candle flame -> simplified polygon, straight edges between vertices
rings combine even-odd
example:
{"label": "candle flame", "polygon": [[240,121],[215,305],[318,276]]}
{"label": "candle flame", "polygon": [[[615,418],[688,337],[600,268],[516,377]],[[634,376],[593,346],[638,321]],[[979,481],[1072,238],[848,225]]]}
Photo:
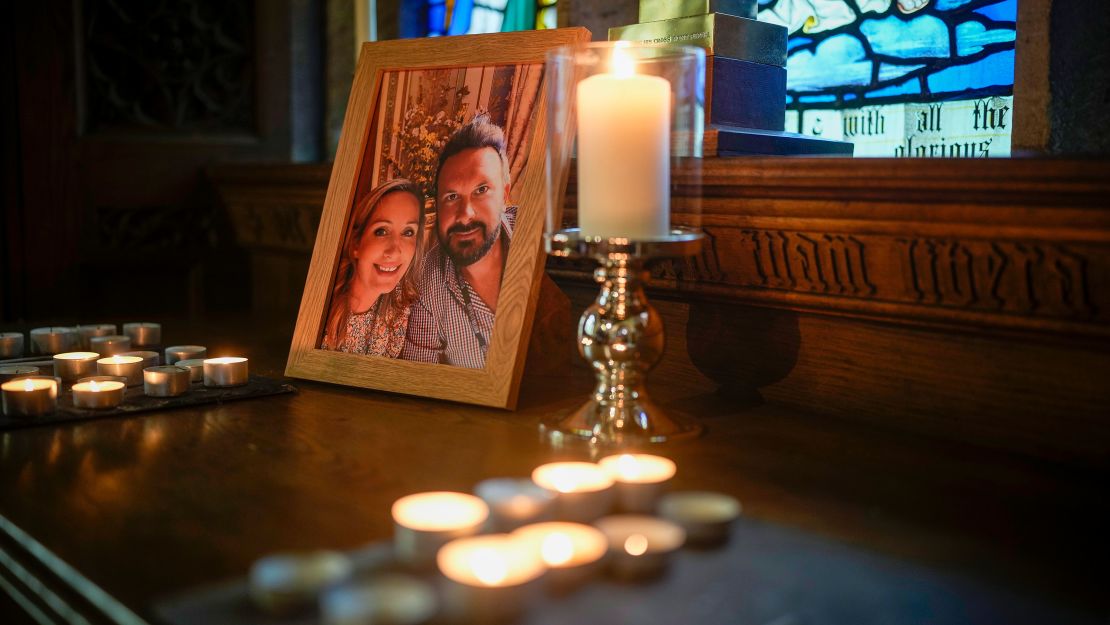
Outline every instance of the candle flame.
{"label": "candle flame", "polygon": [[34,384],[32,380],[28,378],[24,382],[24,389],[27,393],[35,390]]}
{"label": "candle flame", "polygon": [[565,564],[570,561],[573,555],[573,544],[569,536],[561,532],[554,532],[544,538],[541,547],[541,553],[545,563],[551,566],[557,566]]}
{"label": "candle flame", "polygon": [[89,382],[89,390],[92,392],[98,392],[100,391],[99,384],[94,380],[93,380]]}
{"label": "candle flame", "polygon": [[634,456],[628,454],[624,454],[619,457],[617,463],[620,476],[626,479],[634,479],[640,476],[641,470],[639,463]]}
{"label": "candle flame", "polygon": [[633,556],[640,556],[647,552],[648,544],[648,539],[642,534],[633,534],[626,539],[624,547],[627,553]]}
{"label": "candle flame", "polygon": [[495,550],[490,548],[482,548],[474,551],[470,556],[470,567],[477,578],[484,584],[491,586],[497,585],[504,581],[508,574],[508,566],[503,556]]}
{"label": "candle flame", "polygon": [[612,72],[617,78],[630,78],[635,74],[634,59],[622,49],[628,47],[628,42],[618,42],[614,49],[611,60]]}

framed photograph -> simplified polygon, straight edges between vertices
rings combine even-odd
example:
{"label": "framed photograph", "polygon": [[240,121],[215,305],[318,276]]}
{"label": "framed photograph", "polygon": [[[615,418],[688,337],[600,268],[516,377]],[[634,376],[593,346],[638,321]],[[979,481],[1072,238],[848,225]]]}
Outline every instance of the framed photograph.
{"label": "framed photograph", "polygon": [[568,29],[377,42],[363,44],[338,146],[285,373],[293,377],[506,408],[515,406],[543,268],[545,100],[544,55],[551,48],[590,39],[587,29]]}

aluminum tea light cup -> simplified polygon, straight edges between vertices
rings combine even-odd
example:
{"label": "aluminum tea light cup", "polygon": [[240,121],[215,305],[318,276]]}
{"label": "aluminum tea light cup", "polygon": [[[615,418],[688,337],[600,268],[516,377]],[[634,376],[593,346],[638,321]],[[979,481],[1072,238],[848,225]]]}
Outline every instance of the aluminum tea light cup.
{"label": "aluminum tea light cup", "polygon": [[364,625],[373,624],[404,625],[419,625],[427,622],[436,614],[439,604],[436,594],[430,584],[414,576],[397,573],[389,573],[343,584],[325,591],[321,594],[319,602],[320,617],[323,625]]}
{"label": "aluminum tea light cup", "polygon": [[93,352],[66,352],[52,356],[54,374],[65,382],[72,382],[96,373],[96,361],[100,358],[100,354]]}
{"label": "aluminum tea light cup", "polygon": [[203,368],[204,359],[187,359],[185,360],[179,360],[174,363],[174,366],[190,369],[191,381],[193,383],[203,382],[204,378],[204,366]]}
{"label": "aluminum tea light cup", "polygon": [[556,519],[583,522],[590,522],[610,512],[613,502],[613,479],[608,473],[595,463],[581,462],[557,462],[541,465],[534,470],[531,477],[536,484],[556,494]]}
{"label": "aluminum tea light cup", "polygon": [[532,598],[539,595],[541,581],[546,569],[538,553],[527,541],[511,534],[490,534],[457,539],[445,545],[437,554],[436,561],[439,571],[448,579],[444,589],[445,610],[449,618],[466,623],[493,623],[509,621],[519,615]]}
{"label": "aluminum tea light cup", "polygon": [[22,356],[24,351],[24,335],[19,332],[4,332],[0,334],[0,359],[13,358],[17,358]]}
{"label": "aluminum tea light cup", "polygon": [[111,334],[113,335],[100,335],[89,337],[90,350],[98,353],[104,356],[112,356],[121,354],[125,352],[131,351],[132,345],[131,340],[128,336]]}
{"label": "aluminum tea light cup", "polygon": [[31,418],[51,414],[56,410],[58,397],[61,386],[61,380],[55,377],[47,376],[30,376],[13,380],[0,384],[0,394],[2,394],[2,411],[5,416],[20,418]]}
{"label": "aluminum tea light cup", "polygon": [[598,520],[594,525],[607,537],[609,568],[615,576],[625,579],[645,579],[660,575],[666,568],[672,554],[685,543],[685,532],[680,526],[669,521],[645,515],[614,515]]}
{"label": "aluminum tea light cup", "polygon": [[52,326],[32,329],[30,333],[31,343],[36,353],[43,354],[54,354],[72,351],[78,347],[78,334],[75,328],[69,327]]}
{"label": "aluminum tea light cup", "polygon": [[129,351],[118,354],[124,356],[136,356],[143,359],[143,368],[153,367],[161,365],[161,353],[154,351],[145,350],[143,351]]}
{"label": "aluminum tea light cup", "polygon": [[[78,334],[80,350],[90,350],[92,346],[91,339],[97,336],[104,336],[119,335],[118,327],[114,324],[97,323],[99,324],[88,324],[78,325],[76,328]],[[112,354],[103,354],[107,356]]]}
{"label": "aluminum tea light cup", "polygon": [[485,480],[476,485],[474,494],[481,498],[490,507],[490,517],[487,526],[490,531],[499,532],[506,532],[528,524],[551,520],[554,515],[556,494],[539,486],[529,479],[517,478],[494,478]]}
{"label": "aluminum tea light cup", "polygon": [[102,381],[90,380],[88,381],[80,381],[74,384],[71,389],[74,406],[79,408],[90,409],[110,409],[118,407],[122,402],[126,388],[126,383],[114,380],[108,380]]}
{"label": "aluminum tea light cup", "polygon": [[182,395],[189,391],[191,384],[191,374],[189,369],[172,365],[160,366],[147,367],[143,369],[144,394],[151,397],[174,397]]}
{"label": "aluminum tea light cup", "polygon": [[525,540],[540,556],[548,570],[547,581],[549,588],[559,593],[571,590],[595,575],[600,569],[608,549],[608,540],[600,530],[585,524],[565,522],[545,522],[528,525],[514,531],[513,535]]}
{"label": "aluminum tea light cup", "polygon": [[249,594],[256,605],[267,612],[280,615],[313,603],[321,591],[341,583],[350,577],[354,568],[351,562],[344,554],[331,551],[319,551],[307,553],[288,553],[271,555],[258,560],[252,565],[249,576]]}
{"label": "aluminum tea light cup", "polygon": [[241,386],[247,384],[249,380],[248,359],[243,357],[220,357],[205,359],[203,365],[203,379],[205,387],[228,387]]}
{"label": "aluminum tea light cup", "polygon": [[127,386],[138,386],[143,384],[143,358],[136,356],[115,355],[97,360],[97,369],[98,375],[119,376],[127,379]]}
{"label": "aluminum tea light cup", "polygon": [[479,532],[489,516],[489,508],[479,497],[458,492],[437,491],[412,494],[394,501],[391,512],[394,523],[394,550],[398,561],[416,569],[428,568],[434,564],[438,550],[452,540],[473,535]]}
{"label": "aluminum tea light cup", "polygon": [[676,472],[676,466],[674,462],[664,457],[646,454],[620,454],[602,458],[598,463],[615,481],[617,506],[622,512],[648,514],[654,512],[657,502],[669,485]]}
{"label": "aluminum tea light cup", "polygon": [[197,345],[181,345],[168,347],[164,351],[165,357],[163,362],[167,365],[172,365],[182,360],[190,360],[195,359],[202,360],[207,357],[207,351],[206,347]]}
{"label": "aluminum tea light cup", "polygon": [[40,371],[39,367],[30,365],[6,365],[0,367],[0,383],[6,382],[10,380],[40,375]]}
{"label": "aluminum tea light cup", "polygon": [[158,346],[161,342],[161,325],[157,323],[145,322],[133,322],[123,324],[123,334],[127,335],[131,340],[133,346],[139,347]]}
{"label": "aluminum tea light cup", "polygon": [[739,517],[742,511],[741,503],[733,497],[720,493],[700,491],[686,491],[666,494],[658,505],[658,512],[661,517],[677,524],[686,531],[688,543],[695,546],[708,546],[722,544],[728,540],[733,522]]}

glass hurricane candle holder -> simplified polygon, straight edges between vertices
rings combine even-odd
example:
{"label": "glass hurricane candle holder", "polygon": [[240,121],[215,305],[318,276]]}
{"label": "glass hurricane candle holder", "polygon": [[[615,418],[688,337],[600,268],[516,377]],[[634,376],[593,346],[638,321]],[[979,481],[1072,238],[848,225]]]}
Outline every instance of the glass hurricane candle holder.
{"label": "glass hurricane candle holder", "polygon": [[[588,402],[572,414],[545,421],[540,427],[554,445],[580,439],[598,447],[633,447],[694,435],[702,431],[698,423],[662,411],[647,395],[644,385],[646,374],[662,356],[665,336],[661,317],[648,302],[643,289],[652,262],[696,256],[701,250],[704,234],[700,229],[700,209],[705,67],[703,48],[609,42],[559,48],[548,54],[546,67],[548,116],[546,249],[552,256],[595,260],[600,266],[594,277],[602,285],[597,299],[581,316],[578,335],[579,352],[597,372],[597,387]],[[574,194],[566,191],[573,180]]]}

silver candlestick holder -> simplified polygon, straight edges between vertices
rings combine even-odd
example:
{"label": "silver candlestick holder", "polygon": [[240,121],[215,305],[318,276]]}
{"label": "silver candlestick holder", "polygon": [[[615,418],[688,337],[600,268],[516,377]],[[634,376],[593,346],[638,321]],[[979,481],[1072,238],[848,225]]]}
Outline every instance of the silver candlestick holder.
{"label": "silver candlestick holder", "polygon": [[597,376],[597,384],[589,400],[572,414],[543,421],[541,431],[550,442],[561,445],[569,440],[583,441],[598,447],[633,447],[660,443],[698,435],[703,429],[697,422],[665,411],[652,401],[645,388],[646,373],[661,360],[665,343],[663,319],[648,301],[643,288],[649,275],[648,264],[662,259],[690,257],[700,253],[705,234],[695,230],[672,228],[668,236],[647,240],[583,236],[578,228],[560,230],[545,236],[546,250],[551,256],[595,260],[601,265],[593,274],[601,286],[597,299],[583,313],[578,326],[578,351],[591,365]]}

